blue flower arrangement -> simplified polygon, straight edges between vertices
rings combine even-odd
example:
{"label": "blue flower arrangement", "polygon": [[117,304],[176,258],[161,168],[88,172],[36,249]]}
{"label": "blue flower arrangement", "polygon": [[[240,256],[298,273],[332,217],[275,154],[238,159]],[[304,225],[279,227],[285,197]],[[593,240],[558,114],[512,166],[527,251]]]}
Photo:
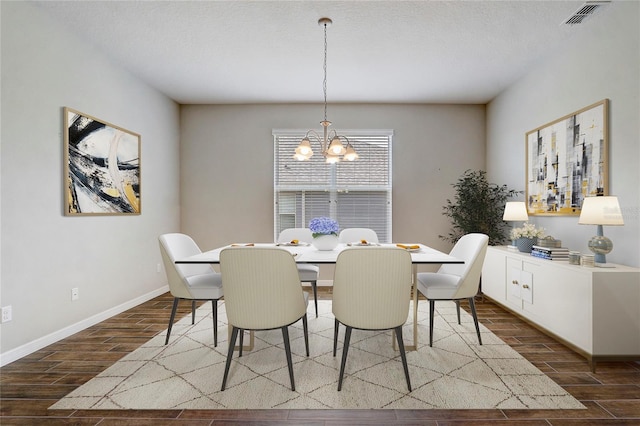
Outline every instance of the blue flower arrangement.
{"label": "blue flower arrangement", "polygon": [[319,217],[317,218],[313,218],[309,223],[309,227],[311,231],[314,238],[324,235],[338,235],[339,227],[337,221],[327,217]]}

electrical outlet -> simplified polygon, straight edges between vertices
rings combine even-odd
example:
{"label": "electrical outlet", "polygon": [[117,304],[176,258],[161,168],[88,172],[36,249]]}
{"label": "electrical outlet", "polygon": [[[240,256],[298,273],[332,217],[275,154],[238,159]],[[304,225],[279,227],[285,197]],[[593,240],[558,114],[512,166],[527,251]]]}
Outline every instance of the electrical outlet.
{"label": "electrical outlet", "polygon": [[72,288],[71,291],[71,300],[74,301],[79,299],[79,289],[77,288]]}
{"label": "electrical outlet", "polygon": [[160,273],[161,271],[161,264],[159,263],[157,263],[157,267],[156,269],[157,273]]}
{"label": "electrical outlet", "polygon": [[2,307],[1,312],[1,322],[3,323],[8,322],[12,320],[12,306],[10,305],[8,306]]}

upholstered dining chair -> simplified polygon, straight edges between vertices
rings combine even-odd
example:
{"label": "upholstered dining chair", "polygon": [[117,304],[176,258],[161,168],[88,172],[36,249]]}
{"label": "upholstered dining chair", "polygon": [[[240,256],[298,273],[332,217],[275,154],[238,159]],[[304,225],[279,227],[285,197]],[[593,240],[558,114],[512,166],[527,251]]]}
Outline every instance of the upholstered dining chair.
{"label": "upholstered dining chair", "polygon": [[220,254],[220,267],[225,298],[225,305],[229,325],[232,329],[221,390],[225,390],[227,379],[237,337],[246,330],[268,330],[280,328],[282,332],[292,391],[295,390],[293,367],[288,330],[288,326],[302,319],[306,353],[309,357],[307,314],[308,293],[303,292],[293,255],[286,250],[275,247],[230,247],[222,250]]}
{"label": "upholstered dining chair", "polygon": [[418,290],[429,300],[430,318],[429,328],[430,332],[429,345],[433,346],[433,331],[435,308],[435,301],[447,300],[456,302],[458,320],[460,324],[460,301],[467,299],[471,310],[479,342],[482,346],[482,341],[477,316],[474,299],[478,291],[483,264],[488,244],[488,236],[480,233],[471,233],[461,237],[451,250],[450,255],[464,260],[464,264],[443,264],[437,272],[425,272],[417,274]]}
{"label": "upholstered dining chair", "polygon": [[411,254],[402,249],[394,247],[380,247],[366,248],[356,247],[343,250],[338,256],[335,267],[332,308],[335,318],[333,355],[336,356],[339,324],[346,325],[339,378],[338,391],[341,390],[352,330],[384,330],[393,329],[397,340],[408,389],[412,391],[402,334],[402,327],[407,320],[411,296],[412,274]]}
{"label": "upholstered dining chair", "polygon": [[367,228],[346,228],[341,231],[339,235],[339,239],[340,243],[344,243],[359,242],[362,240],[372,243],[379,243],[379,240],[377,234],[373,229]]}
{"label": "upholstered dining chair", "polygon": [[221,275],[213,270],[210,264],[175,264],[175,260],[192,256],[202,252],[190,236],[179,233],[170,233],[159,236],[160,250],[169,285],[170,291],[174,299],[165,341],[165,345],[168,344],[178,305],[180,300],[192,300],[192,325],[195,321],[195,302],[199,300],[210,300],[212,304],[214,346],[217,346],[217,302],[223,295]]}
{"label": "upholstered dining chair", "polygon": [[[301,282],[307,282],[311,284],[313,292],[316,317],[318,317],[317,281],[318,280],[319,268],[317,265],[301,263],[297,263],[297,267]],[[300,242],[311,244],[313,240],[312,231],[308,228],[289,228],[284,230],[279,234],[277,243],[288,243],[294,240],[298,240]]]}

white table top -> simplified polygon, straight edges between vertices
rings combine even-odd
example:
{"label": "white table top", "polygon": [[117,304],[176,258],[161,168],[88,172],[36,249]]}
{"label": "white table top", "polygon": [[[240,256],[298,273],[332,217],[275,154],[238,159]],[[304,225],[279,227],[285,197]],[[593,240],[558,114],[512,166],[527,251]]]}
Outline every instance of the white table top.
{"label": "white table top", "polygon": [[[299,245],[295,246],[270,244],[268,243],[257,243],[253,246],[260,247],[279,247],[287,250],[293,254],[297,263],[331,264],[336,263],[338,254],[343,250],[349,248],[346,244],[339,244],[334,250],[326,251],[320,251],[311,245]],[[417,264],[427,264],[464,263],[464,261],[419,243],[420,249],[415,251],[411,251],[412,263]],[[179,259],[174,262],[178,264],[197,263],[219,264],[219,257],[220,251],[226,248],[236,246],[242,246],[245,244],[235,244],[222,247],[183,259]],[[379,244],[380,247],[396,247],[396,244]],[[414,245],[416,243],[402,243],[408,246]]]}

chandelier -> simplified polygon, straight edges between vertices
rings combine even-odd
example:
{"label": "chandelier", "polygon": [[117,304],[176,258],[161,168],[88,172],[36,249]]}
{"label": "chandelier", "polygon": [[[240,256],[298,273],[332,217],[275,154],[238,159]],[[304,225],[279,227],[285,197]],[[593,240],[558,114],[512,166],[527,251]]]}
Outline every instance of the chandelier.
{"label": "chandelier", "polygon": [[[324,120],[320,122],[323,128],[323,135],[322,137],[313,130],[308,130],[295,151],[294,158],[300,161],[309,160],[313,154],[311,146],[311,141],[319,142],[321,151],[327,163],[336,163],[343,159],[349,161],[353,161],[357,159],[358,155],[352,146],[348,138],[339,134],[334,130],[329,130],[331,122],[327,120],[327,26],[332,24],[332,19],[325,17],[318,19],[318,24],[324,27],[324,63],[323,67],[324,73],[323,87],[324,99]],[[346,143],[346,148],[343,143],[343,139]]]}

